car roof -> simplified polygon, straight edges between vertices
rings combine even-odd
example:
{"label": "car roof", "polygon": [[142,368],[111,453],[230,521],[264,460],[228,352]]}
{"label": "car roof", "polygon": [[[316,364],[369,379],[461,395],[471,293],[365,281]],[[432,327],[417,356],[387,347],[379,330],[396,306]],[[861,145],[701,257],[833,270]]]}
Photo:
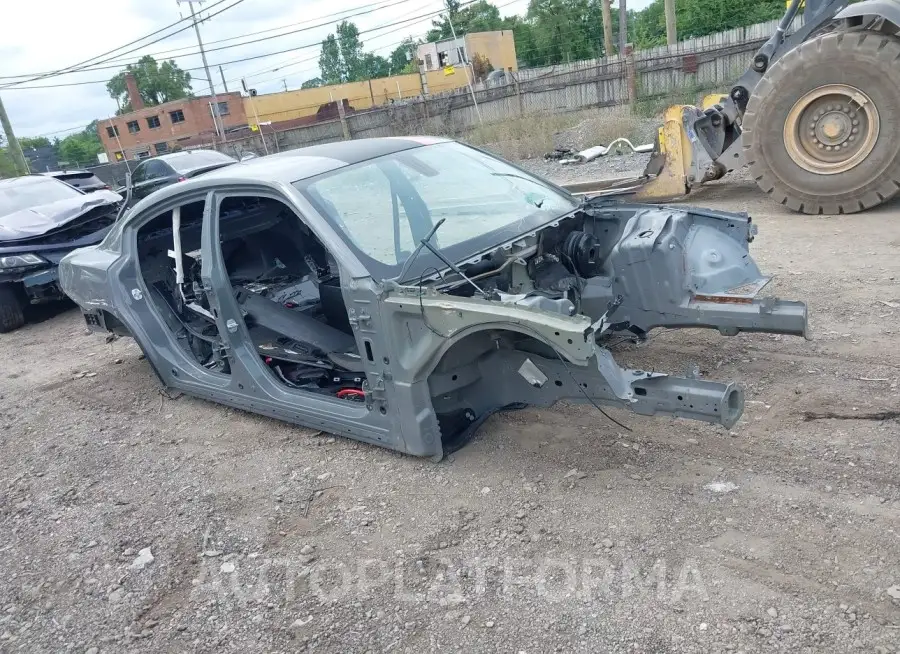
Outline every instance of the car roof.
{"label": "car roof", "polygon": [[[258,183],[262,185],[270,185],[274,183],[289,184],[350,165],[400,151],[451,141],[443,138],[423,136],[387,137],[342,141],[300,148],[262,157],[258,157],[219,168],[181,183],[168,185],[156,191],[150,196],[139,201],[134,208],[157,203],[177,194],[199,187],[203,188],[214,182],[224,185],[231,184]],[[137,210],[129,215],[137,215]]]}
{"label": "car roof", "polygon": [[0,187],[21,186],[31,184],[38,184],[55,183],[66,184],[56,179],[57,178],[38,175],[27,175],[18,177],[4,179],[0,178]]}
{"label": "car roof", "polygon": [[77,174],[78,175],[93,175],[93,173],[87,170],[80,170],[77,169],[73,170],[51,171],[37,173],[44,176],[52,177],[56,178],[61,176]]}
{"label": "car roof", "polygon": [[292,183],[346,166],[401,151],[448,141],[450,140],[436,137],[417,137],[391,137],[347,140],[284,151],[277,154],[254,158],[204,174],[200,179],[221,178],[239,178],[256,181],[276,181],[286,183]]}

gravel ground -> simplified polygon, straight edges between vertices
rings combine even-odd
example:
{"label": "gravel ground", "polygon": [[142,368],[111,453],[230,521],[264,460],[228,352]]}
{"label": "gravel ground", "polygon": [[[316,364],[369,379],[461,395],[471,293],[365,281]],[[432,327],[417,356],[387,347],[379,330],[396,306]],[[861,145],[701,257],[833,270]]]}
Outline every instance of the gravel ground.
{"label": "gravel ground", "polygon": [[[626,433],[589,407],[568,405],[496,415],[483,426],[474,442],[438,465],[185,397],[165,396],[134,342],[87,335],[75,309],[44,313],[22,330],[0,336],[0,649],[4,652],[595,652],[900,652],[900,422],[876,414],[899,408],[900,208],[895,205],[852,217],[791,216],[746,183],[712,185],[691,200],[698,205],[751,211],[761,231],[752,249],[765,270],[778,274],[778,295],[809,301],[813,339],[750,334],[727,338],[702,330],[662,331],[644,346],[620,345],[616,357],[625,365],[680,372],[692,361],[710,378],[740,380],[747,389],[747,411],[732,431],[692,422],[614,414],[633,429]],[[803,413],[827,411],[840,418],[806,420]]]}

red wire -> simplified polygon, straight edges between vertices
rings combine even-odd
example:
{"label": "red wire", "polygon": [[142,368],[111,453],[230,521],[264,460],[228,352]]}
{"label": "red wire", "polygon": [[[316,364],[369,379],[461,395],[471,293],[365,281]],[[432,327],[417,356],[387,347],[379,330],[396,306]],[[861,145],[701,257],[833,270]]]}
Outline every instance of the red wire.
{"label": "red wire", "polygon": [[365,393],[360,389],[355,389],[352,388],[348,389],[343,389],[337,392],[337,398],[343,399],[349,397],[364,397]]}

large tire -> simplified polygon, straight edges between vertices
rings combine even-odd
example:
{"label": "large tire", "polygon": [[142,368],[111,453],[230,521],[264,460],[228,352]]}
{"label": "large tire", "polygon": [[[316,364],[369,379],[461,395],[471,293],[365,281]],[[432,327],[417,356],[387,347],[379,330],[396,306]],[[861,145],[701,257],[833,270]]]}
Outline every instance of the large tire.
{"label": "large tire", "polygon": [[0,333],[10,332],[22,326],[25,321],[23,307],[20,297],[15,288],[9,284],[2,284],[0,287]]}
{"label": "large tire", "polygon": [[[803,43],[774,63],[754,90],[743,119],[743,140],[744,154],[752,175],[762,190],[793,210],[810,214],[830,214],[853,213],[876,206],[896,195],[900,189],[900,64],[900,39],[873,32],[833,32]],[[859,90],[855,100],[824,106],[834,95],[823,95],[833,88]],[[849,140],[850,116],[863,121],[853,139]],[[823,157],[844,157],[844,162],[819,161]],[[824,174],[828,166],[833,166],[831,174]],[[796,126],[796,132],[788,132],[791,125]],[[820,93],[824,96],[805,103]],[[794,133],[798,135],[792,142],[790,135]],[[835,153],[821,151],[833,148]],[[806,107],[807,114],[797,107]]]}

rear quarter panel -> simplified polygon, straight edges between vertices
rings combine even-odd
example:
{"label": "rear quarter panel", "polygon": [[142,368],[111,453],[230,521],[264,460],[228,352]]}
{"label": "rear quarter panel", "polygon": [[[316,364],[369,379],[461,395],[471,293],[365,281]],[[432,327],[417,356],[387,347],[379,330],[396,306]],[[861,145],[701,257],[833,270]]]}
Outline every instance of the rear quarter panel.
{"label": "rear quarter panel", "polygon": [[110,290],[109,269],[119,256],[115,253],[100,249],[98,245],[74,250],[64,257],[59,263],[59,283],[65,294],[84,309],[104,309],[111,310],[113,306]]}

